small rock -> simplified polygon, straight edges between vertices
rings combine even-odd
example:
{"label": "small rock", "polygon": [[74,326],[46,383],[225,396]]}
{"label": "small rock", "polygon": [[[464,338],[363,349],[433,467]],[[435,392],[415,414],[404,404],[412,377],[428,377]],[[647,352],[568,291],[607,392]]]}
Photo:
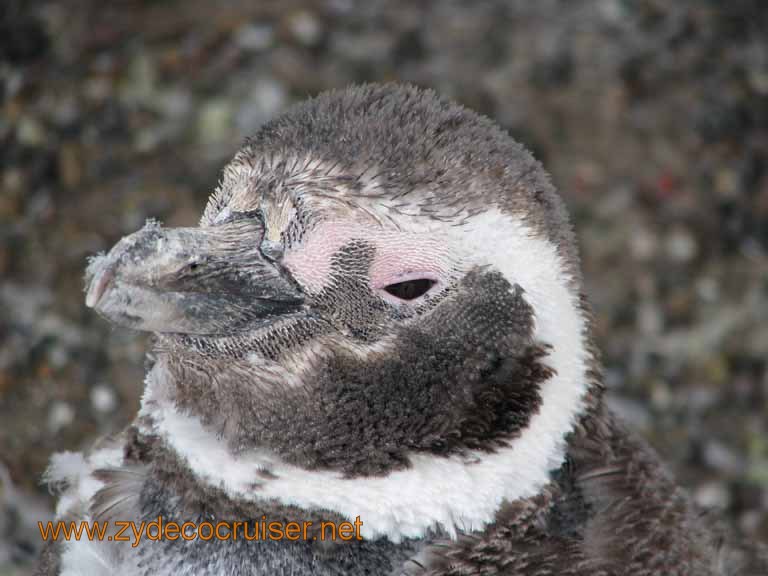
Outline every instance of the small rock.
{"label": "small rock", "polygon": [[701,413],[715,405],[718,401],[718,396],[715,390],[708,388],[697,388],[692,390],[686,395],[687,397],[686,401],[689,408],[700,413]]}
{"label": "small rock", "polygon": [[13,167],[14,168],[9,168],[3,172],[3,179],[2,177],[3,188],[7,191],[11,191],[15,192],[21,190],[23,187],[23,172],[17,168]]}
{"label": "small rock", "polygon": [[220,143],[228,138],[230,131],[232,120],[232,109],[228,101],[221,99],[215,99],[208,102],[201,107],[198,117],[197,129],[198,137],[203,144],[211,145]]}
{"label": "small rock", "polygon": [[236,124],[238,132],[244,137],[250,136],[254,132],[264,123],[279,113],[285,106],[287,102],[287,94],[283,85],[275,79],[269,78],[262,78],[257,81],[236,114]]}
{"label": "small rock", "polygon": [[606,401],[611,410],[618,415],[621,419],[629,424],[633,429],[642,431],[649,430],[652,426],[652,421],[651,416],[646,406],[642,403],[627,397],[613,396],[607,396]]}
{"label": "small rock", "polygon": [[376,62],[384,60],[392,53],[396,39],[390,34],[384,32],[352,33],[338,31],[331,37],[332,51],[340,59],[353,62]]}
{"label": "small rock", "polygon": [[662,411],[669,409],[672,403],[672,395],[668,383],[663,381],[655,381],[652,386],[651,395],[651,401],[654,407],[655,407]]}
{"label": "small rock", "polygon": [[155,102],[155,109],[160,112],[163,116],[176,120],[184,119],[188,117],[193,106],[193,99],[190,92],[182,89],[169,89],[161,92],[158,96]]}
{"label": "small rock", "polygon": [[48,352],[48,359],[53,368],[60,369],[64,367],[70,361],[70,356],[65,347],[61,345],[53,345]]}
{"label": "small rock", "polygon": [[48,426],[49,431],[53,434],[57,433],[62,429],[69,425],[74,421],[75,413],[73,408],[67,403],[59,401],[53,403],[49,411]]}
{"label": "small rock", "polygon": [[241,27],[237,32],[234,39],[235,43],[241,50],[249,52],[259,52],[268,48],[272,45],[274,38],[273,30],[270,26],[261,24],[250,24]]}
{"label": "small rock", "polygon": [[165,141],[169,138],[171,132],[166,125],[160,124],[156,124],[148,127],[137,132],[134,137],[134,146],[137,151],[143,153],[151,152],[157,148]]}
{"label": "small rock", "polygon": [[13,98],[20,92],[24,85],[24,74],[19,70],[14,70],[12,69],[4,72],[5,90],[5,98],[9,101]]}
{"label": "small rock", "polygon": [[[625,187],[617,187],[600,199],[599,203],[595,207],[595,212],[602,218],[607,220],[614,219],[618,217],[624,217],[631,208],[633,200],[632,191]],[[602,170],[596,163],[584,163],[578,169],[578,179],[591,185],[599,185],[600,171]]]}
{"label": "small rock", "polygon": [[347,14],[351,12],[355,7],[354,0],[328,0],[327,3],[329,9],[336,13],[343,14]]}
{"label": "small rock", "polygon": [[764,69],[755,69],[750,71],[749,78],[750,86],[759,94],[764,95],[768,94],[768,70]]}
{"label": "small rock", "polygon": [[664,321],[661,309],[655,301],[647,300],[643,300],[638,304],[636,314],[636,321],[638,329],[643,335],[657,335],[663,330]]}
{"label": "small rock", "polygon": [[19,121],[17,125],[17,137],[20,143],[32,147],[38,147],[45,141],[46,135],[44,128],[36,119],[28,116],[23,116]]}
{"label": "small rock", "polygon": [[715,189],[717,190],[718,194],[725,198],[729,198],[732,197],[738,193],[739,183],[739,179],[737,174],[734,170],[722,169],[717,172],[715,176]]}
{"label": "small rock", "polygon": [[61,145],[59,149],[58,162],[59,173],[62,184],[69,189],[76,189],[81,182],[83,175],[83,166],[80,147],[74,143],[68,142]]}
{"label": "small rock", "polygon": [[[701,368],[706,377],[706,380],[716,386],[728,386],[731,378],[731,372],[729,368],[728,361],[724,355],[715,353],[710,355],[702,361]],[[701,392],[691,391],[691,400],[695,402],[707,402],[707,404],[698,404],[702,409],[709,406],[709,402],[713,403],[717,401],[717,394],[712,390],[708,388],[700,388]]]}
{"label": "small rock", "polygon": [[622,6],[622,3],[618,0],[602,0],[597,4],[599,14],[606,23],[613,24],[619,23],[625,15],[625,10]]}
{"label": "small rock", "polygon": [[270,78],[257,82],[252,93],[252,96],[258,104],[265,116],[271,117],[278,113],[285,105],[287,97],[286,91],[283,85],[276,80]]}
{"label": "small rock", "polygon": [[65,95],[59,95],[51,101],[51,116],[54,123],[61,127],[73,126],[77,122],[80,113],[75,95],[72,92]]}
{"label": "small rock", "polygon": [[107,77],[100,75],[88,78],[84,81],[82,87],[83,96],[88,100],[99,102],[106,100],[112,95],[113,89],[112,81]]}
{"label": "small rock", "polygon": [[306,46],[311,46],[316,44],[322,36],[322,27],[315,15],[307,11],[298,11],[291,15],[289,22],[289,27],[292,34],[300,43]]}
{"label": "small rock", "polygon": [[724,444],[714,441],[710,441],[705,444],[702,456],[705,463],[713,469],[734,474],[741,474],[744,470],[744,463],[740,457],[732,450]]}
{"label": "small rock", "polygon": [[91,404],[95,411],[102,414],[111,413],[117,407],[117,400],[114,391],[106,385],[97,385],[90,390],[90,398]]}
{"label": "small rock", "polygon": [[695,258],[698,252],[698,245],[694,236],[687,230],[683,228],[674,228],[667,237],[665,246],[667,254],[672,260],[683,263],[688,262]]}
{"label": "small rock", "polygon": [[739,527],[747,534],[754,534],[758,531],[763,519],[763,512],[756,510],[749,510],[740,515],[739,520]]}
{"label": "small rock", "polygon": [[157,91],[157,73],[156,66],[154,62],[147,51],[142,50],[135,54],[130,64],[128,75],[121,87],[120,94],[122,100],[129,103],[151,103]]}
{"label": "small rock", "polygon": [[709,303],[716,303],[720,297],[720,289],[718,281],[714,278],[706,276],[698,279],[695,286],[697,294],[702,301]]}
{"label": "small rock", "polygon": [[652,233],[645,227],[640,227],[633,232],[630,238],[630,249],[635,260],[642,261],[649,261],[655,256],[658,249],[658,243],[656,235]]}
{"label": "small rock", "polygon": [[694,493],[694,498],[697,504],[703,508],[716,508],[723,509],[727,508],[730,502],[730,495],[724,484],[717,482],[708,482],[698,487]]}

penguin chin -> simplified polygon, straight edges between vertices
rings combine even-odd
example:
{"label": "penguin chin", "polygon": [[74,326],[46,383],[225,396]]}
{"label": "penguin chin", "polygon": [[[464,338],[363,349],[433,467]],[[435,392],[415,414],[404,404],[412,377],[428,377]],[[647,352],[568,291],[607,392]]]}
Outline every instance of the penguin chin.
{"label": "penguin chin", "polygon": [[216,358],[233,359],[247,359],[258,362],[263,360],[274,361],[286,351],[305,342],[318,332],[321,322],[305,310],[281,315],[275,315],[251,321],[239,330],[228,329],[201,334],[181,332],[154,332],[155,341],[161,350],[168,350],[178,353],[187,353]]}

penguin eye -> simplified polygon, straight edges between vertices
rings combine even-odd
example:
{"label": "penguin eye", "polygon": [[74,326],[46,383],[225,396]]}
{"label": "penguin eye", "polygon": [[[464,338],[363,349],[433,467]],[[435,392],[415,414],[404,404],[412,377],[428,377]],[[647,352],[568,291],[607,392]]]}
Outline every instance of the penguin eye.
{"label": "penguin eye", "polygon": [[431,279],[421,278],[401,282],[388,285],[383,288],[386,292],[399,299],[407,301],[413,300],[427,293],[437,282]]}

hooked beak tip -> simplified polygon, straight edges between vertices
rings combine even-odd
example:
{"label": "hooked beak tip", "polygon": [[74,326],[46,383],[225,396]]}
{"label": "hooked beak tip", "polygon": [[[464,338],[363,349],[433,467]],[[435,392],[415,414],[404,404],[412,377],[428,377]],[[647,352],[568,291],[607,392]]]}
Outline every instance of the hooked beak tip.
{"label": "hooked beak tip", "polygon": [[103,295],[107,290],[114,277],[114,266],[108,265],[97,272],[91,280],[86,295],[86,306],[90,308],[96,308]]}

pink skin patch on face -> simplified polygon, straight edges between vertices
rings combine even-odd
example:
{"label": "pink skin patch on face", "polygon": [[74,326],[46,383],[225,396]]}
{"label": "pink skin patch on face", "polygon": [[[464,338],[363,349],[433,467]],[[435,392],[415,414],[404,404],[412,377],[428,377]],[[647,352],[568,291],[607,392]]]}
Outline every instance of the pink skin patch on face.
{"label": "pink skin patch on face", "polygon": [[[346,221],[328,221],[319,224],[309,232],[301,244],[285,253],[283,263],[305,290],[311,293],[318,293],[331,282],[330,272],[332,256],[346,244],[356,239],[364,240],[375,246],[375,255],[369,271],[370,287],[386,300],[400,305],[402,301],[383,290],[388,285],[422,278],[432,280],[436,283],[430,291],[438,290],[449,280],[456,263],[447,244],[427,233],[386,230],[381,227]],[[410,302],[419,302],[420,298]]]}

